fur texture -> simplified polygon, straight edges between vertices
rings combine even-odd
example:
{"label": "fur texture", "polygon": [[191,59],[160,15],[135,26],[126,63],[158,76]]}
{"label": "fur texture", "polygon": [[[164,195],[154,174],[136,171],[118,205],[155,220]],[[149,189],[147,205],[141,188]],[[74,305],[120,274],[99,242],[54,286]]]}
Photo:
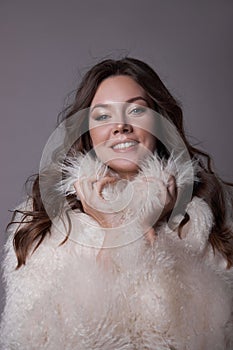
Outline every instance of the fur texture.
{"label": "fur texture", "polygon": [[[151,159],[143,164],[141,172],[130,184],[120,182],[121,197],[113,200],[120,189],[113,186],[106,187],[103,195],[110,199],[109,204],[124,205],[122,221],[112,236],[112,248],[100,250],[107,234],[95,221],[87,215],[76,211],[69,214],[72,225],[70,237],[65,244],[60,245],[67,228],[66,217],[54,220],[51,230],[51,236],[47,236],[38,249],[29,257],[26,265],[15,271],[16,259],[12,244],[14,229],[11,230],[6,246],[6,254],[4,262],[4,278],[6,285],[6,302],[1,324],[1,350],[91,350],[140,350],[144,349],[157,350],[231,350],[233,346],[233,270],[226,270],[226,263],[218,253],[214,255],[207,239],[213,223],[212,211],[202,199],[195,197],[186,207],[190,220],[186,234],[182,239],[165,222],[160,225],[153,246],[146,240],[140,217],[146,215],[157,206],[162,205],[158,196],[163,187],[157,188],[149,182],[149,189],[146,194],[136,191],[145,175],[149,177],[154,176],[166,182],[169,174],[175,175],[179,187],[190,184],[192,178],[187,172],[187,166],[180,167],[178,173],[172,159],[166,167],[157,158]],[[72,185],[77,178],[77,171],[83,171],[82,176],[91,175],[99,169],[98,176],[103,176],[107,170],[101,163],[85,157],[85,167],[79,168],[84,158],[80,158],[67,171],[69,175],[66,184],[60,184],[59,191],[72,190]],[[128,201],[129,193],[132,200]]]}

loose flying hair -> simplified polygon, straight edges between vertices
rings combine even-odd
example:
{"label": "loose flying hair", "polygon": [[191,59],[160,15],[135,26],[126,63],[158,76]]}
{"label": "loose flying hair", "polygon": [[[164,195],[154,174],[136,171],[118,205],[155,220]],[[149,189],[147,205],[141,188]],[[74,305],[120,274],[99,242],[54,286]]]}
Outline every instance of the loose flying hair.
{"label": "loose flying hair", "polygon": [[[145,63],[137,59],[127,57],[119,60],[107,59],[97,64],[85,74],[77,91],[73,102],[64,111],[61,122],[68,122],[70,117],[82,110],[89,108],[99,86],[103,80],[111,76],[126,75],[130,77],[134,80],[143,88],[153,104],[152,108],[165,118],[172,122],[178,131],[189,153],[191,159],[195,160],[199,165],[198,177],[199,181],[194,183],[193,195],[203,198],[209,205],[213,213],[214,223],[209,236],[209,241],[212,246],[214,251],[219,251],[227,261],[228,269],[233,265],[233,234],[232,230],[227,223],[227,205],[225,192],[224,188],[232,185],[221,180],[215,173],[212,168],[210,156],[206,153],[195,147],[190,144],[185,135],[183,124],[183,116],[181,107],[168,90],[153,69]],[[42,201],[38,175],[34,181],[31,193],[32,209],[27,211],[16,210],[12,220],[8,226],[16,222],[15,215],[18,213],[22,214],[22,218],[18,223],[20,224],[14,236],[14,247],[16,252],[18,263],[17,268],[26,263],[26,259],[29,253],[33,249],[37,249],[44,239],[50,232],[51,220],[46,211]],[[82,133],[82,129],[85,125],[86,119],[80,120],[80,136],[71,148],[76,151],[83,152],[91,150],[92,147],[89,132]],[[70,195],[66,197],[72,209],[79,209],[83,211],[81,202],[77,200],[75,196]],[[158,140],[157,147],[157,151],[160,157],[167,158],[169,155],[167,150],[162,143]],[[189,219],[187,212],[179,227],[178,233],[181,237],[181,230],[184,225]],[[44,176],[50,176],[50,174],[44,174]]]}

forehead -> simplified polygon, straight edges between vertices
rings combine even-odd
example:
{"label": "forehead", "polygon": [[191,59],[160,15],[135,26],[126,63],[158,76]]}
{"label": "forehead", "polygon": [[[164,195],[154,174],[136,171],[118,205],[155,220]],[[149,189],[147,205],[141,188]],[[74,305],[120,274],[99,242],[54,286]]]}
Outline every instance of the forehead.
{"label": "forehead", "polygon": [[100,84],[92,101],[91,106],[101,103],[105,104],[113,102],[124,102],[129,100],[137,96],[146,97],[145,90],[136,82],[132,78],[128,76],[120,75],[122,76],[116,76],[110,77],[106,79]]}

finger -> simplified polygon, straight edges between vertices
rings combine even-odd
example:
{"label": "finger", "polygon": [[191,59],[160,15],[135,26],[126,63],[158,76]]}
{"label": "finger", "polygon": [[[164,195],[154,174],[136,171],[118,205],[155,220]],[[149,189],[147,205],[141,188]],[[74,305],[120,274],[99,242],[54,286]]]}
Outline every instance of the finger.
{"label": "finger", "polygon": [[74,183],[74,186],[77,194],[81,201],[84,206],[85,202],[89,202],[90,201],[89,199],[91,195],[92,190],[92,183],[87,180],[87,178],[83,177]]}
{"label": "finger", "polygon": [[88,179],[86,178],[82,180],[82,186],[81,188],[83,192],[83,196],[85,200],[89,205],[90,203],[90,202],[93,196],[92,197],[94,189],[93,186],[93,180],[88,178]]}
{"label": "finger", "polygon": [[168,180],[168,181],[166,189],[166,195],[164,209],[161,216],[162,217],[172,210],[175,204],[176,199],[177,195],[177,189],[176,185],[175,178],[174,176],[170,176]]}
{"label": "finger", "polygon": [[174,189],[176,186],[175,177],[174,176],[170,176],[168,180],[168,186],[167,184],[168,189]]}
{"label": "finger", "polygon": [[74,183],[74,187],[77,195],[80,199],[83,197],[83,194],[81,190],[81,179],[80,179]]}
{"label": "finger", "polygon": [[174,176],[171,176],[168,181],[167,190],[168,196],[169,194],[170,199],[176,199],[177,195],[177,188],[175,178]]}
{"label": "finger", "polygon": [[[87,178],[86,177],[84,182],[83,183],[86,191],[87,189],[88,193],[95,189],[99,195],[101,193],[103,188],[106,184],[114,182],[117,180],[116,177],[110,176],[106,176],[100,179],[99,179],[97,175],[94,175]],[[86,192],[85,194],[87,194]]]}
{"label": "finger", "polygon": [[102,197],[102,192],[104,187],[108,184],[114,183],[118,180],[114,177],[110,176],[107,176],[101,179],[97,182],[96,183],[96,188],[98,195]]}
{"label": "finger", "polygon": [[89,178],[85,178],[81,180],[80,185],[79,187],[82,193],[82,202],[83,206],[87,209],[88,207],[93,209],[94,208],[100,210],[105,201],[103,197],[101,195],[102,189],[107,183],[111,183],[116,181],[116,179],[112,177],[106,177],[98,181],[96,181],[96,177],[92,176],[94,177]]}

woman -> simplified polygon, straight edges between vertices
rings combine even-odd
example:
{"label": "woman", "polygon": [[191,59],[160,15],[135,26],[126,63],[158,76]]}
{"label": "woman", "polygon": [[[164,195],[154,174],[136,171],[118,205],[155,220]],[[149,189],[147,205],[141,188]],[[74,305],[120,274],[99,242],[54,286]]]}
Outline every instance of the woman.
{"label": "woman", "polygon": [[180,349],[233,349],[232,287],[233,281],[232,214],[230,186],[219,179],[212,170],[209,156],[188,143],[184,133],[181,109],[154,71],[145,63],[133,58],[125,58],[117,61],[107,59],[93,67],[84,77],[77,91],[74,102],[66,111],[62,122],[65,132],[64,140],[53,148],[53,139],[47,146],[51,159],[45,151],[40,173],[33,183],[32,193],[26,204],[15,212],[15,216],[10,225],[4,265],[4,275],[6,282],[6,302],[1,325],[2,349]]}

